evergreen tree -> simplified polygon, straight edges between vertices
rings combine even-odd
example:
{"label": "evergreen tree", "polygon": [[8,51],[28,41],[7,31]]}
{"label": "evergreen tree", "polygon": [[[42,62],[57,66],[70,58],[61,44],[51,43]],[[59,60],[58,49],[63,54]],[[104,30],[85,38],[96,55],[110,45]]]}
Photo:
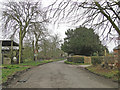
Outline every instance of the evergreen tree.
{"label": "evergreen tree", "polygon": [[65,32],[65,33],[67,37],[65,38],[64,39],[64,44],[62,44],[62,49],[63,51],[68,53],[69,54],[80,55],[84,55],[88,56],[93,55],[104,55],[104,52],[105,48],[108,52],[108,49],[104,46],[102,45],[100,39],[99,41],[99,37],[98,35],[94,33],[94,30],[90,28],[91,29],[89,29],[85,27],[81,27],[77,28],[75,30],[71,29],[67,30],[67,32]]}

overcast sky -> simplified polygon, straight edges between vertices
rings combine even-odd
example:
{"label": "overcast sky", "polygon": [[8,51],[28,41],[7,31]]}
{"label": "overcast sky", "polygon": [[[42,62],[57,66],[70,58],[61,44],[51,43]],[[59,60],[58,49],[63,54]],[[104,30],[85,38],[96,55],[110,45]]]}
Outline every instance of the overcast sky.
{"label": "overcast sky", "polygon": [[[49,32],[51,32],[53,34],[58,33],[61,39],[62,39],[62,41],[65,36],[65,31],[70,28],[74,28],[76,26],[72,26],[66,23],[62,23],[58,26],[60,27],[53,25],[55,24],[49,24],[48,27]],[[48,6],[49,5],[53,2],[55,1],[53,0],[43,0],[42,3],[44,7]],[[107,48],[108,46],[109,51],[112,51],[115,46],[115,43],[113,41],[109,43],[107,43]],[[0,0],[0,2],[7,2],[8,0],[4,0]],[[2,35],[2,31],[0,31],[0,40],[2,38],[1,35]],[[10,0],[8,1],[17,1],[19,0]],[[0,15],[1,17],[1,13],[2,9],[0,9]],[[24,1],[25,0],[21,0],[19,1]],[[31,1],[35,1],[37,0],[33,0]],[[59,0],[59,1],[60,1],[61,0]]]}

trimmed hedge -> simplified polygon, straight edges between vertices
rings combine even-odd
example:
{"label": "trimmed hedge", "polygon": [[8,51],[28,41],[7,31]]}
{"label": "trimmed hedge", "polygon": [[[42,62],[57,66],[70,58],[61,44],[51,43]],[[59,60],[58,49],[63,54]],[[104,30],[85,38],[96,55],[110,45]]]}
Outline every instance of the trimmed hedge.
{"label": "trimmed hedge", "polygon": [[101,64],[103,60],[103,57],[99,56],[92,56],[91,59],[93,65]]}
{"label": "trimmed hedge", "polygon": [[[68,62],[79,63],[86,63],[84,61],[86,57],[82,56],[70,56],[72,57],[68,57],[67,60]],[[104,57],[100,56],[93,56],[92,55],[91,60],[90,62],[94,65],[97,65],[102,63],[104,59]]]}
{"label": "trimmed hedge", "polygon": [[68,57],[67,60],[67,61],[77,63],[84,63],[84,57],[76,56],[70,56],[72,57]]}

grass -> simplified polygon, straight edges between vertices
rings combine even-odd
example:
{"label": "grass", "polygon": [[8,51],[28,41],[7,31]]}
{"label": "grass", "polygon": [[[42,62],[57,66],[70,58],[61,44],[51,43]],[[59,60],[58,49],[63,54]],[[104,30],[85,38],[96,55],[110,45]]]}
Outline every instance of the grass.
{"label": "grass", "polygon": [[[26,69],[30,67],[21,67],[17,66],[16,69],[14,66],[16,65],[11,65],[11,67],[9,66],[10,67],[6,69],[2,69],[2,81],[3,83],[7,81],[8,77],[15,74],[17,71],[21,71]],[[12,68],[13,67],[15,68]]]}
{"label": "grass", "polygon": [[89,71],[94,73],[105,77],[110,78],[115,81],[119,80],[118,79],[118,73],[119,73],[118,69],[107,69],[103,68],[99,65],[95,66],[91,66],[85,68],[88,70],[89,70]]}
{"label": "grass", "polygon": [[64,61],[64,63],[74,65],[91,65],[87,63],[77,63],[66,61]]}
{"label": "grass", "polygon": [[26,62],[19,65],[26,66],[36,66],[41,64],[50,63],[48,62],[53,62],[53,60],[45,60],[41,61],[34,61]]}
{"label": "grass", "polygon": [[41,65],[39,64],[43,64],[55,61],[64,60],[62,59],[52,59],[54,60],[50,60],[36,61],[28,61],[24,63],[11,65],[2,65],[2,83],[6,82],[8,80],[8,76],[9,77],[15,74],[16,72],[21,71],[22,71],[31,67]]}

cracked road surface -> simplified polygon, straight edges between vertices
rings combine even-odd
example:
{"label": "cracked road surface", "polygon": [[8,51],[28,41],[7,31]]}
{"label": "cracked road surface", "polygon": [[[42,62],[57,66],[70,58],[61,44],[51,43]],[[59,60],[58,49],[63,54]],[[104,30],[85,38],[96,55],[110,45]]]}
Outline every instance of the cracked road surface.
{"label": "cracked road surface", "polygon": [[118,88],[118,84],[116,82],[112,82],[111,80],[100,77],[89,72],[83,68],[73,65],[64,64],[64,61],[60,61],[56,62],[50,63],[36,67],[28,71],[23,74],[18,78],[12,82],[9,86],[9,88]]}

